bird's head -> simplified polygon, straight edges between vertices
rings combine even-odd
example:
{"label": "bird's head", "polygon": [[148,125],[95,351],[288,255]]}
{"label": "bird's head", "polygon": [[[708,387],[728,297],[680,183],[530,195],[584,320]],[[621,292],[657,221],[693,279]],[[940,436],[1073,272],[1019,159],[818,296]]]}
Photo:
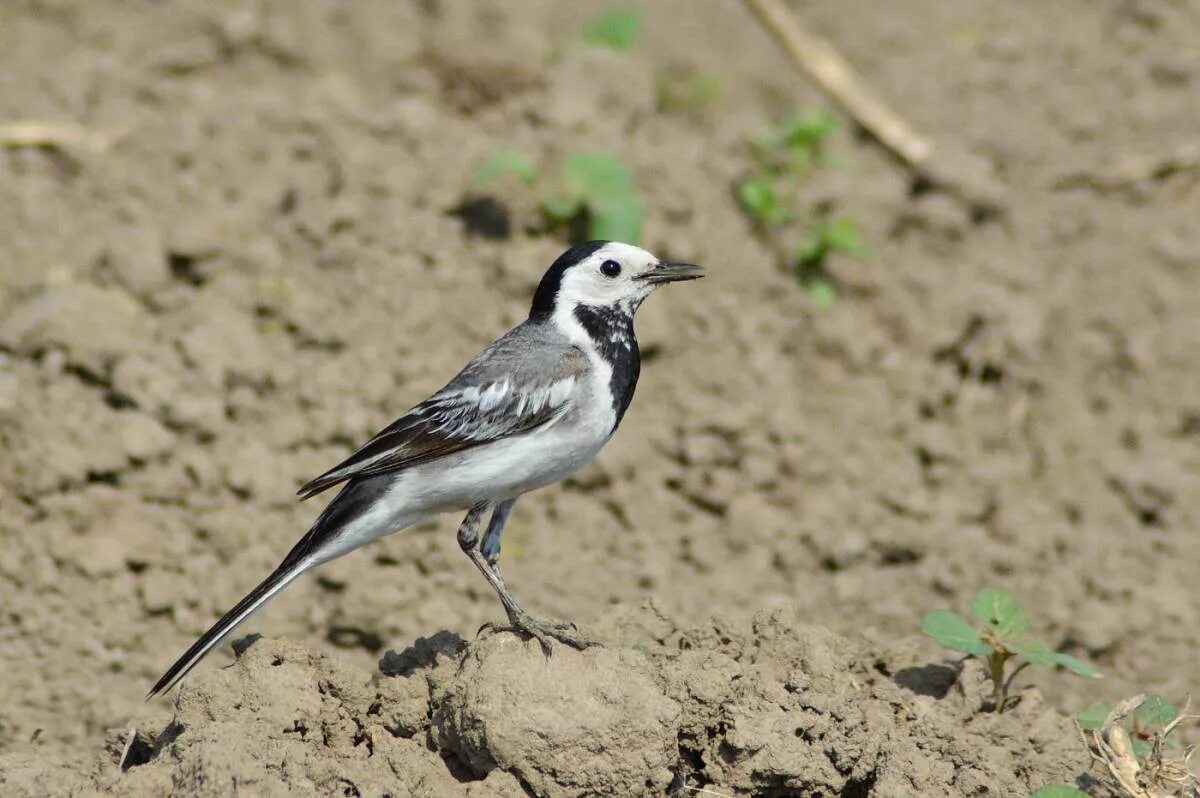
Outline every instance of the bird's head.
{"label": "bird's head", "polygon": [[657,288],[666,283],[701,278],[705,272],[697,265],[662,261],[646,250],[625,243],[605,241],[592,241],[571,247],[559,257],[542,278],[535,294],[530,314],[531,318],[550,318],[559,308],[571,312],[580,305],[609,310],[632,316],[645,298]]}

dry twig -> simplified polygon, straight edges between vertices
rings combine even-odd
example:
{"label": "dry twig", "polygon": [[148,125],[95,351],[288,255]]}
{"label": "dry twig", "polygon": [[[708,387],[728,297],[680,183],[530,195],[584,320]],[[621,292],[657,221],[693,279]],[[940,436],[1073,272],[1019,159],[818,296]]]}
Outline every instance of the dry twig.
{"label": "dry twig", "polygon": [[1100,726],[1089,734],[1080,730],[1090,755],[1105,768],[1112,782],[1107,785],[1113,792],[1135,798],[1177,798],[1182,795],[1193,795],[1200,786],[1200,779],[1190,770],[1190,761],[1196,746],[1189,747],[1182,756],[1164,757],[1164,743],[1183,721],[1199,717],[1189,713],[1190,696],[1174,720],[1161,729],[1154,732],[1150,751],[1141,761],[1136,757],[1129,734],[1122,724],[1125,719],[1136,712],[1147,697],[1143,694],[1135,696],[1116,705]]}
{"label": "dry twig", "polygon": [[1056,179],[1051,186],[1055,189],[1060,190],[1084,187],[1103,192],[1116,191],[1147,181],[1158,181],[1179,173],[1200,170],[1200,142],[1193,142],[1181,146],[1170,152],[1164,154],[1146,155],[1129,158],[1110,169],[1097,172],[1082,172],[1069,174]]}
{"label": "dry twig", "polygon": [[71,122],[20,120],[0,123],[0,148],[12,149],[29,148],[39,148],[51,150],[73,158],[83,153],[94,154],[103,152],[120,136],[112,135],[103,136]]}
{"label": "dry twig", "polygon": [[904,119],[890,109],[855,72],[853,68],[832,45],[804,28],[779,0],[744,0],[784,47],[792,58],[810,77],[862,127],[912,169],[923,169],[933,154],[933,145]]}
{"label": "dry twig", "polygon": [[967,204],[974,215],[989,215],[1000,207],[999,189],[989,176],[983,174],[979,164],[970,159],[939,151],[936,159],[934,144],[879,98],[831,44],[809,31],[790,13],[781,0],[743,0],[746,4],[784,48],[792,59],[813,81],[859,125],[911,170],[925,180],[946,190]]}

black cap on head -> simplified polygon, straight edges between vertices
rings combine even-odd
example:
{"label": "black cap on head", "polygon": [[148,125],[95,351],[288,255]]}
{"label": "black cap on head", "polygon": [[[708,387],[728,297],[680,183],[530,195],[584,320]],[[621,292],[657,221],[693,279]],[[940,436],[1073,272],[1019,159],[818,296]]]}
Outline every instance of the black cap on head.
{"label": "black cap on head", "polygon": [[536,319],[549,318],[553,311],[556,296],[566,270],[586,259],[610,242],[601,240],[594,240],[572,246],[557,258],[542,278],[534,295],[529,318]]}

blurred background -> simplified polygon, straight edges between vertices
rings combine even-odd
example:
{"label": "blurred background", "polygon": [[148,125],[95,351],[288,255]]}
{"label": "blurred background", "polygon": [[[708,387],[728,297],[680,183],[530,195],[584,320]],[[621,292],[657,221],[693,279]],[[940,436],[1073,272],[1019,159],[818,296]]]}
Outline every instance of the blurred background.
{"label": "blurred background", "polygon": [[[524,318],[535,282],[568,242],[595,235],[635,238],[658,255],[705,264],[709,279],[655,296],[638,317],[646,362],[636,402],[599,460],[565,484],[523,499],[505,538],[504,573],[529,610],[590,625],[615,606],[651,601],[681,624],[795,604],[812,623],[918,646],[931,663],[948,655],[918,633],[922,613],[941,606],[963,611],[978,588],[1004,587],[1024,603],[1041,638],[1103,669],[1103,683],[1047,672],[1036,679],[1051,704],[1071,714],[1097,700],[1153,690],[1178,701],[1200,684],[1200,545],[1200,5],[1162,0],[1036,2],[804,0],[787,8],[855,65],[863,82],[934,143],[932,162],[963,183],[918,178],[808,82],[750,10],[734,0],[666,0],[621,6],[596,2],[85,2],[5,0],[0,26],[0,751],[87,753],[133,717],[166,720],[170,706],[141,704],[147,687],[200,632],[276,565],[328,498],[298,504],[293,491],[445,381],[481,346]],[[289,637],[372,670],[383,651],[447,629],[468,638],[502,608],[454,542],[455,517],[361,549],[294,584],[242,631]]]}

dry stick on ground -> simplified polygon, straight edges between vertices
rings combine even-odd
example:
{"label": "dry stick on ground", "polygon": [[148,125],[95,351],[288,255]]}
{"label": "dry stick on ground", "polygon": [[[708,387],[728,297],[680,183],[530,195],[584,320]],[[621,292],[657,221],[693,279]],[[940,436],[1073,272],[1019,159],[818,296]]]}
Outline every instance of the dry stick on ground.
{"label": "dry stick on ground", "polygon": [[784,48],[792,59],[819,87],[866,131],[917,175],[946,190],[971,206],[972,210],[995,210],[998,205],[996,189],[974,172],[975,168],[963,160],[950,158],[939,152],[937,159],[932,141],[918,132],[902,117],[890,109],[857,74],[853,68],[831,44],[805,29],[780,0],[743,0]]}
{"label": "dry stick on ground", "polygon": [[1111,169],[1097,172],[1080,172],[1063,176],[1053,182],[1052,189],[1061,190],[1084,187],[1103,192],[1120,190],[1147,181],[1158,181],[1179,173],[1190,171],[1200,171],[1200,143],[1194,142],[1179,147],[1165,154],[1138,156],[1120,163]]}
{"label": "dry stick on ground", "polygon": [[1148,696],[1141,694],[1116,704],[1099,728],[1092,731],[1090,736],[1080,728],[1084,743],[1093,759],[1104,766],[1110,778],[1103,781],[1111,792],[1131,798],[1175,798],[1184,794],[1193,794],[1200,785],[1189,763],[1196,746],[1189,747],[1180,758],[1170,759],[1164,757],[1164,743],[1182,722],[1199,717],[1190,713],[1190,695],[1174,720],[1153,734],[1151,752],[1140,761],[1134,752],[1129,734],[1121,723],[1136,712]]}
{"label": "dry stick on ground", "polygon": [[53,150],[69,157],[76,158],[82,153],[100,153],[107,149],[119,136],[103,136],[70,122],[19,120],[21,121],[0,122],[0,148],[12,149],[29,148],[40,148]]}
{"label": "dry stick on ground", "polygon": [[933,155],[933,144],[887,106],[861,79],[845,59],[827,42],[806,30],[779,0],[746,0],[747,4],[776,37],[796,62],[828,94],[867,131],[911,168],[921,170]]}

